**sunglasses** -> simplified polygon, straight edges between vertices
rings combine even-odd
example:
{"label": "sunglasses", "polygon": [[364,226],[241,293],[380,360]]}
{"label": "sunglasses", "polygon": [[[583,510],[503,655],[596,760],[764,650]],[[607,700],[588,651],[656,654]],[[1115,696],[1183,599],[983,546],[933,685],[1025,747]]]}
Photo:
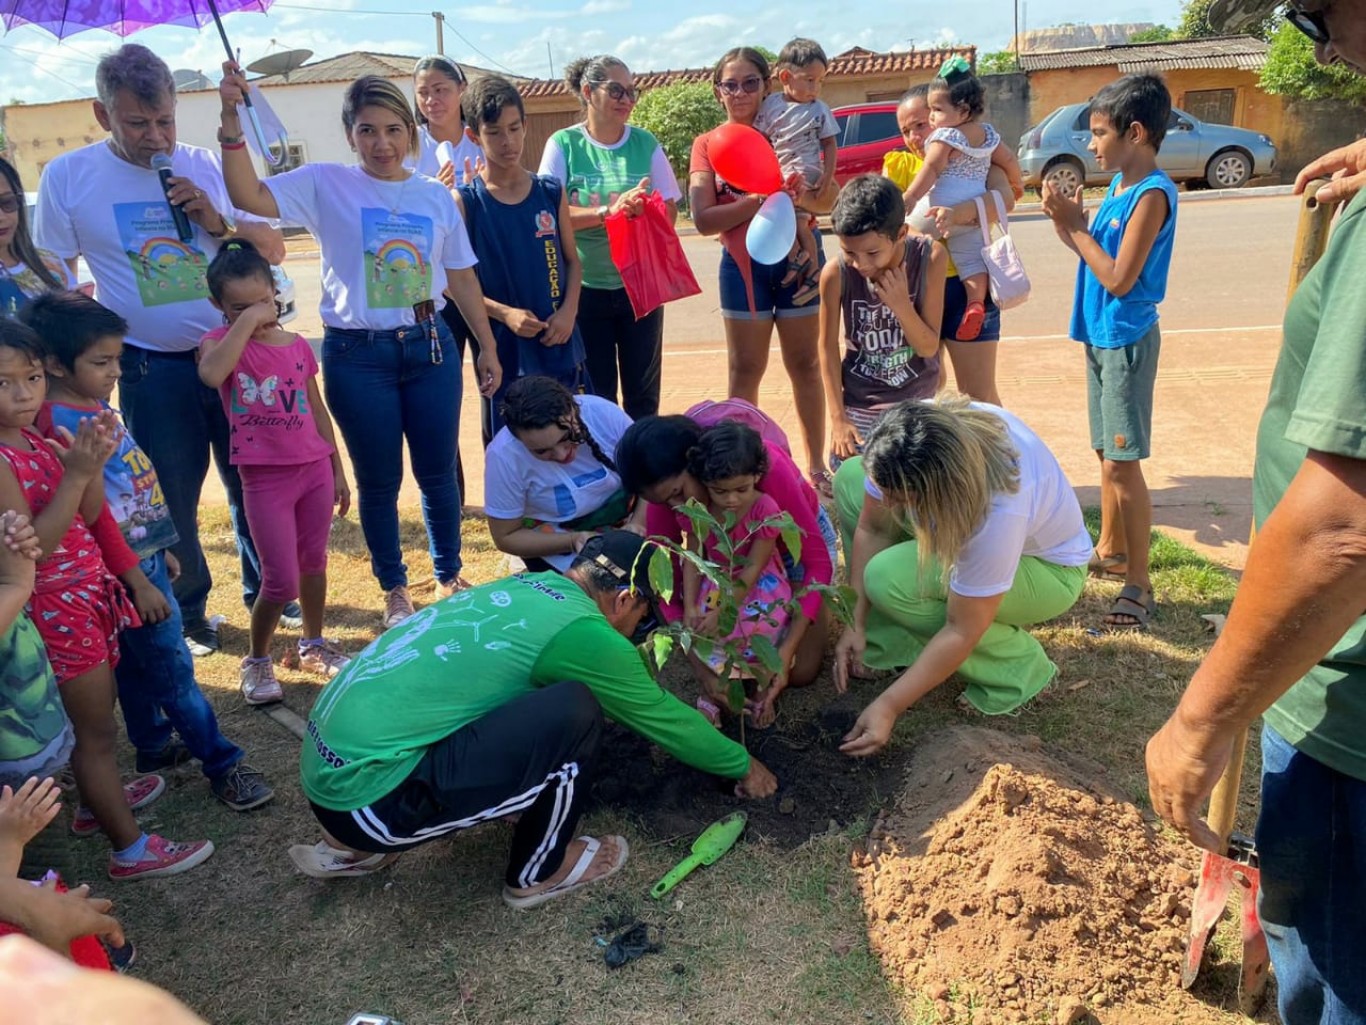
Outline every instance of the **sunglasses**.
{"label": "sunglasses", "polygon": [[1287,21],[1317,45],[1327,45],[1330,41],[1330,36],[1324,16],[1321,12],[1306,12],[1291,2],[1286,11],[1285,16]]}
{"label": "sunglasses", "polygon": [[739,81],[731,80],[724,80],[717,83],[719,90],[727,96],[737,96],[742,92],[746,94],[753,94],[758,92],[762,86],[764,80],[756,75]]}
{"label": "sunglasses", "polygon": [[8,214],[17,212],[21,206],[21,197],[14,193],[10,193],[0,196],[0,212]]}
{"label": "sunglasses", "polygon": [[614,102],[620,102],[624,100],[634,103],[639,99],[639,91],[633,87],[625,87],[615,82],[609,82],[600,86]]}

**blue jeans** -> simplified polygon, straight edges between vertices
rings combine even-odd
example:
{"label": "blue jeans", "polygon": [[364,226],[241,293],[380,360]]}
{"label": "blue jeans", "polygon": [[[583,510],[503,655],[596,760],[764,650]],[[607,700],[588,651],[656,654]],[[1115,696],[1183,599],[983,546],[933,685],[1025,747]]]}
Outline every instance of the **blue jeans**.
{"label": "blue jeans", "polygon": [[186,629],[193,630],[205,625],[205,604],[213,581],[198,538],[198,511],[211,450],[228,499],[230,517],[241,562],[243,597],[248,606],[253,604],[260,586],[259,560],[250,536],[243,508],[240,479],[229,459],[229,429],[219,394],[200,382],[193,352],[163,353],[129,345],[125,345],[121,359],[120,402],[128,429],[154,465],[180,542],[171,548],[182,570],[174,589]]}
{"label": "blue jeans", "polygon": [[456,477],[458,427],[463,380],[461,359],[447,324],[437,318],[441,362],[434,362],[429,332],[424,324],[391,331],[354,330],[325,327],[323,345],[325,399],[346,444],[356,480],[360,521],[374,573],[384,591],[407,583],[407,568],[402,559],[397,502],[403,478],[403,443],[406,438],[417,484],[436,578],[445,583],[460,575],[461,496]]}
{"label": "blue jeans", "polygon": [[1256,843],[1260,859],[1261,891],[1258,908],[1276,975],[1280,1015],[1285,1025],[1361,1025],[1366,1022],[1366,782],[1338,772],[1297,750],[1269,726],[1262,727],[1262,789]]}
{"label": "blue jeans", "polygon": [[153,757],[163,750],[175,729],[192,755],[201,761],[204,774],[212,780],[225,774],[245,757],[241,749],[225,738],[219,730],[213,710],[199,688],[195,676],[193,659],[183,640],[182,618],[169,581],[164,553],[158,553],[141,561],[140,567],[150,582],[168,598],[172,614],[161,622],[123,631],[120,635],[120,659],[115,671],[119,699],[129,739],[140,754]]}

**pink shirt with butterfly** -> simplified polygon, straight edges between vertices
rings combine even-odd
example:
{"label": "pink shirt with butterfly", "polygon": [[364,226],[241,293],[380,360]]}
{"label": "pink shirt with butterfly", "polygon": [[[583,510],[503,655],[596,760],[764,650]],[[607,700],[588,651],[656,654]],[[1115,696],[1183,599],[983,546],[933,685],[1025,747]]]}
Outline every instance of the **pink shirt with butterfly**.
{"label": "pink shirt with butterfly", "polygon": [[[308,464],[331,456],[334,448],[320,436],[308,398],[308,381],[317,375],[319,366],[306,339],[296,334],[292,344],[283,346],[268,345],[253,339],[247,343],[235,368],[219,389],[230,426],[230,463],[235,466],[272,466]],[[226,324],[207,333],[200,345],[217,343],[229,332]]]}

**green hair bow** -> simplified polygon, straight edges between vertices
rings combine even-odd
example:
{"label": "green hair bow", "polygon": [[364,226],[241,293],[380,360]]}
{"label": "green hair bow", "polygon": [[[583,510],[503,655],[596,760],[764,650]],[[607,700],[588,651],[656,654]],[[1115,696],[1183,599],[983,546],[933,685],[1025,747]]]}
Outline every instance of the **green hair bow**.
{"label": "green hair bow", "polygon": [[971,66],[967,60],[959,54],[947,60],[941,67],[938,73],[938,77],[947,80],[971,74]]}

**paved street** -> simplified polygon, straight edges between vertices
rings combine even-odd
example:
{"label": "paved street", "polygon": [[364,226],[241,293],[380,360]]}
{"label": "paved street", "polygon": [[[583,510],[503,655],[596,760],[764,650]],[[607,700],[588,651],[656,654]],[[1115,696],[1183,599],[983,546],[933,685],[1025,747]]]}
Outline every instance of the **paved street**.
{"label": "paved street", "polygon": [[[1163,352],[1157,388],[1153,456],[1146,469],[1154,500],[1155,524],[1229,567],[1241,568],[1246,557],[1254,434],[1276,356],[1299,200],[1293,196],[1195,202],[1182,207],[1168,298],[1162,308]],[[1032,214],[1015,221],[1013,232],[1035,289],[1029,303],[1005,315],[998,379],[1003,401],[1042,434],[1060,458],[1084,504],[1097,503],[1098,464],[1088,444],[1082,355],[1066,334],[1077,264],[1041,215]],[[704,397],[722,397],[726,387],[726,356],[716,288],[720,247],[714,240],[691,236],[682,240],[703,294],[671,305],[666,313],[663,412],[678,412]],[[317,257],[293,256],[287,266],[297,285],[300,316],[293,327],[313,339],[319,338]],[[785,426],[800,449],[791,394],[775,347],[760,401]],[[477,404],[467,400],[461,421],[470,504],[483,502]],[[216,477],[210,474],[205,502],[223,501]],[[402,500],[416,505],[417,493],[409,478]],[[475,394],[467,371],[466,397]],[[833,256],[836,243],[827,238],[826,251]]]}

